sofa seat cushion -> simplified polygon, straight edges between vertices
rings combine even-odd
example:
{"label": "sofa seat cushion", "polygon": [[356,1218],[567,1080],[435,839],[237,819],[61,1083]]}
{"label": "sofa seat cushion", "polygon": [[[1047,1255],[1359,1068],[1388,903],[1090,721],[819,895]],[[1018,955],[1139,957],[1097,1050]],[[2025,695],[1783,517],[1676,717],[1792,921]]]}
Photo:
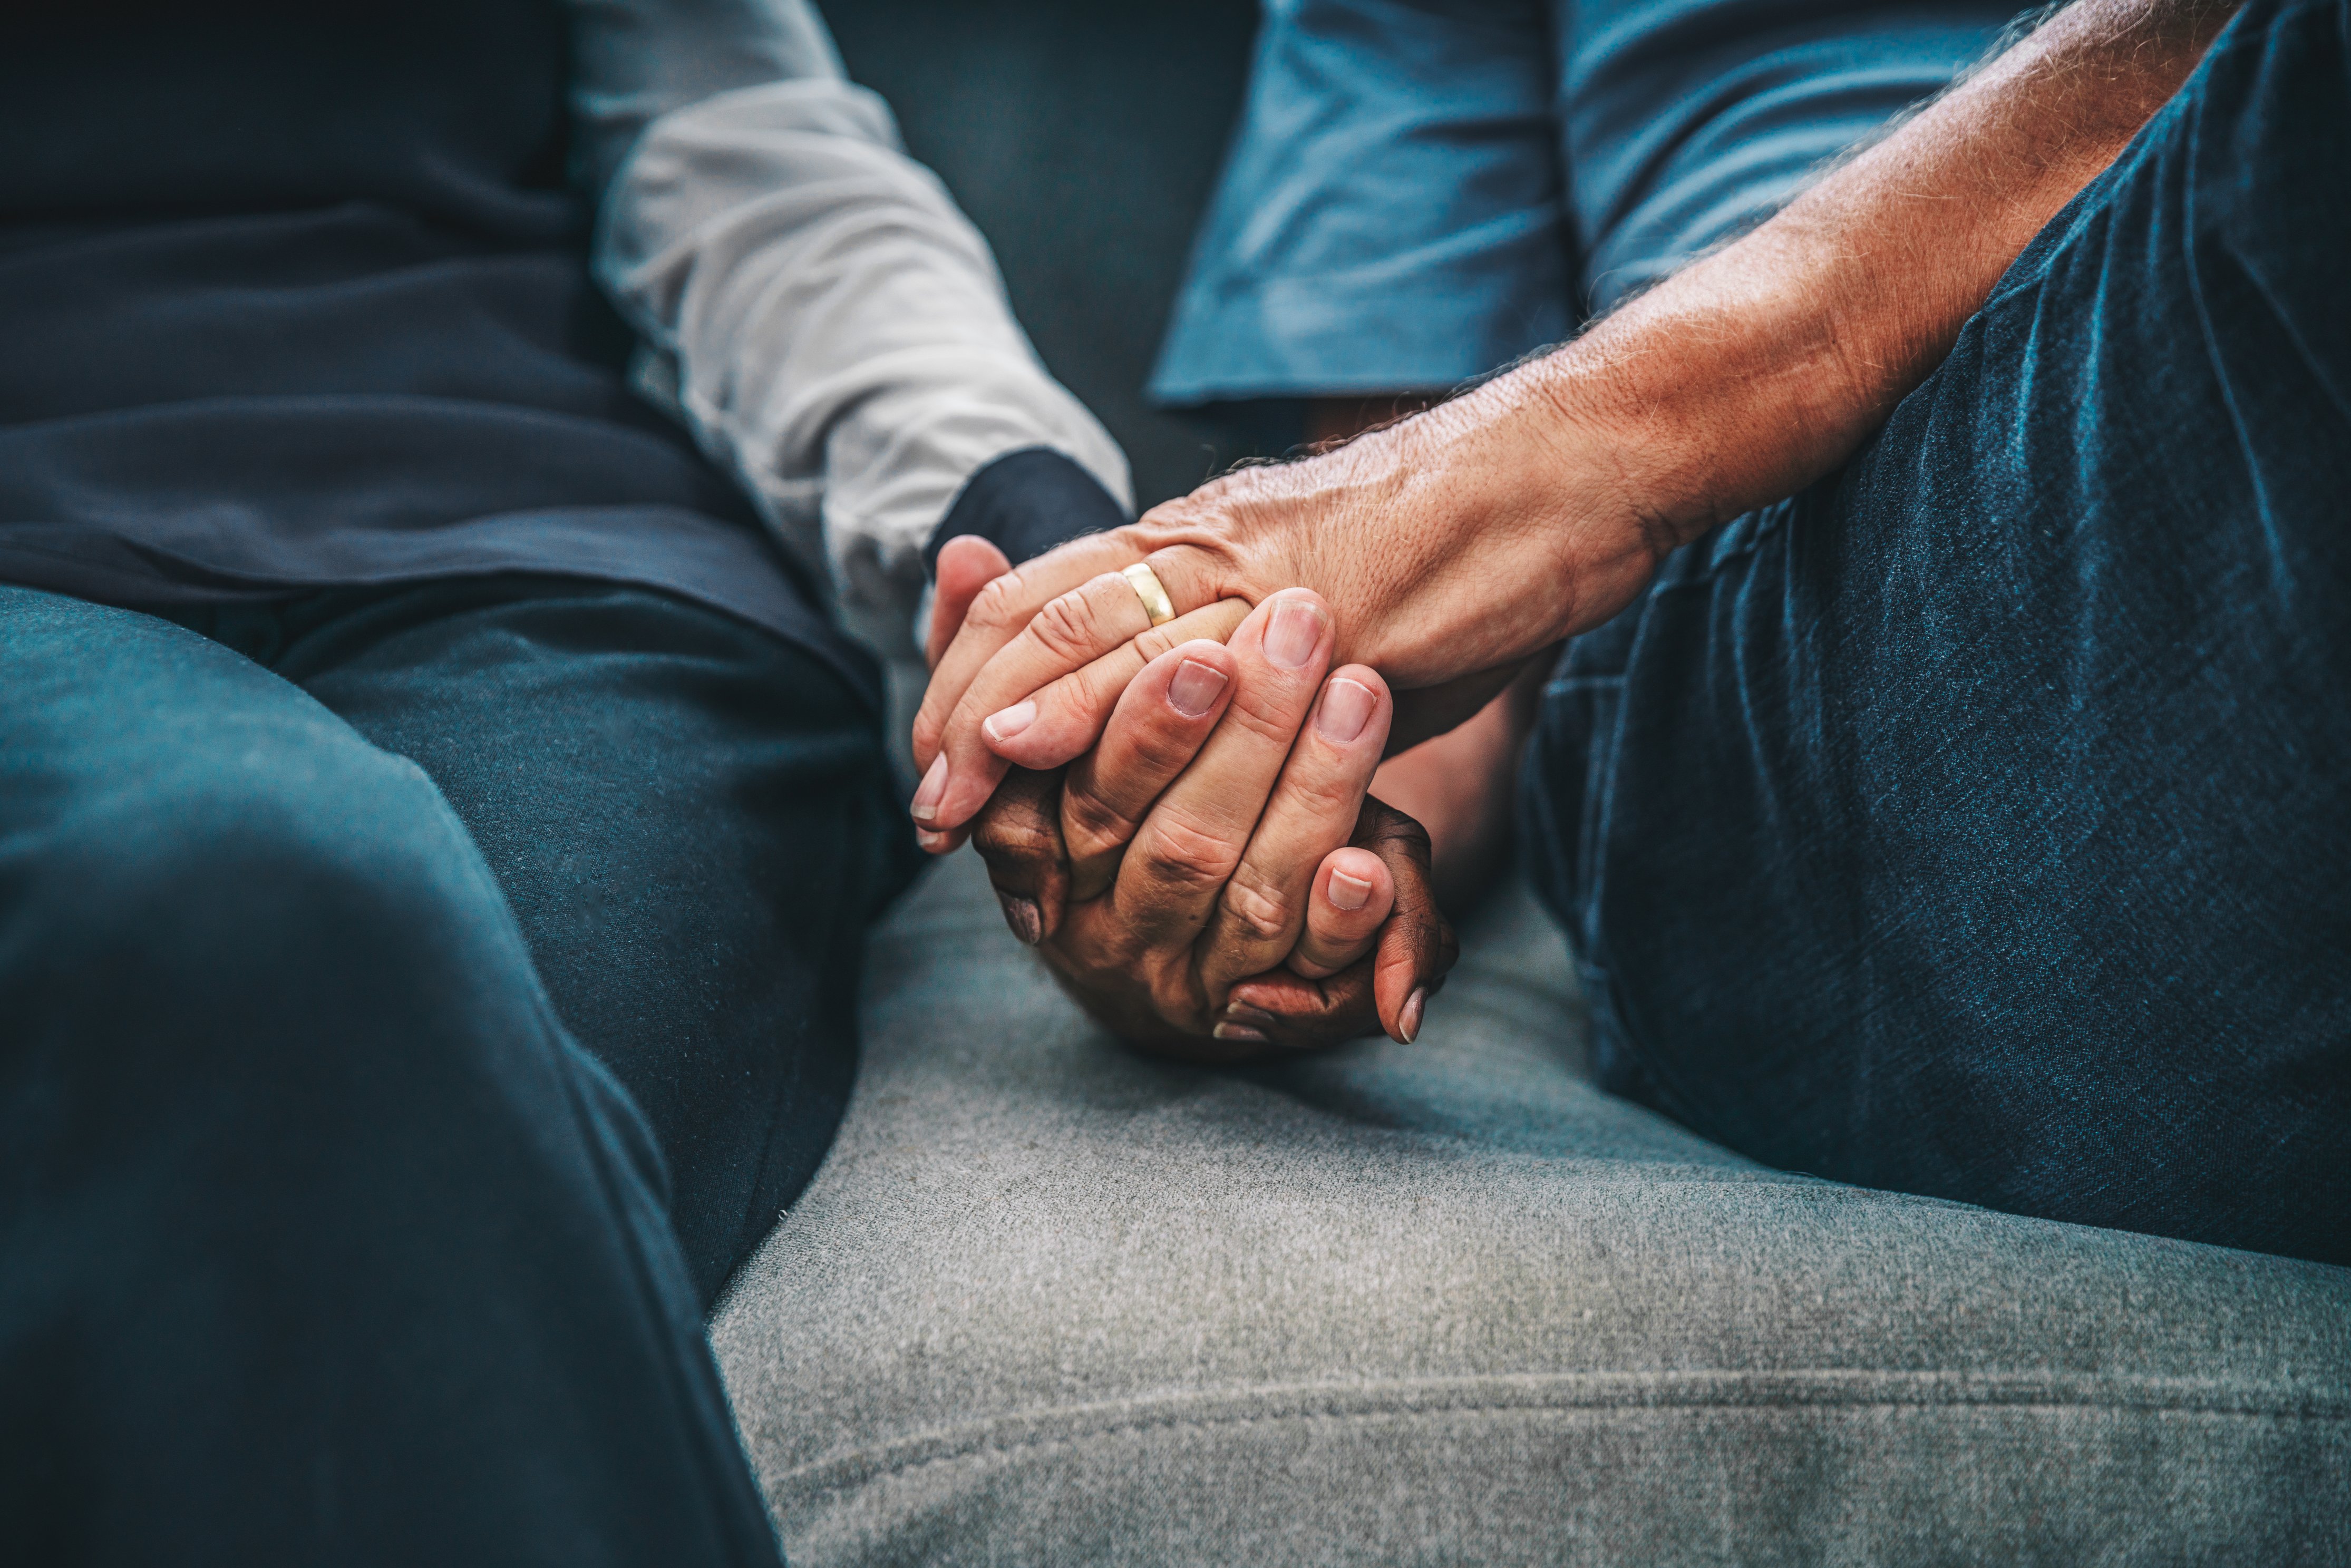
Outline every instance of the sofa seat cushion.
{"label": "sofa seat cushion", "polygon": [[2030,1219],[1763,1169],[1591,1085],[1565,948],[1522,890],[1510,889],[1465,933],[1465,958],[1414,1047],[1379,1041],[1240,1072],[1189,1070],[1130,1055],[1085,1020],[1006,932],[974,856],[940,865],[878,933],[871,951],[862,1080],[830,1162],[731,1288],[712,1329],[745,1437],[799,1568],[882,1563],[2351,1563],[2351,1270]]}

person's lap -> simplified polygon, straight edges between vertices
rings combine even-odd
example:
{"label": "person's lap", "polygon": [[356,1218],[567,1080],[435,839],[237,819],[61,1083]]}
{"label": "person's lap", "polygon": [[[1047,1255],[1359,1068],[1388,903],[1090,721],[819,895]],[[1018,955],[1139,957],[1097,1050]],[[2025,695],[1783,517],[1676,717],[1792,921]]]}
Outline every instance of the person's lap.
{"label": "person's lap", "polygon": [[2351,329],[2339,287],[2351,110],[2338,2],[2255,6],[2137,144],[2022,257],[1944,365],[1844,473],[1682,553],[1641,607],[1572,647],[1549,697],[1529,774],[1528,812],[1555,904],[1575,934],[1608,1030],[1614,1082],[1733,1147],[1785,1166],[2021,1211],[2338,1261],[2351,1260],[2351,732],[2336,698],[2351,668],[2351,542],[2340,521],[2351,468]]}
{"label": "person's lap", "polygon": [[654,591],[556,580],[493,579],[351,598],[335,595],[271,621],[292,633],[272,665],[377,746],[422,766],[479,846],[516,916],[555,1009],[574,1039],[611,1068],[646,1114],[670,1166],[673,1217],[705,1306],[813,1173],[844,1110],[855,1065],[854,994],[866,923],[910,875],[915,856],[890,784],[876,718],[821,661],[731,617]]}
{"label": "person's lap", "polygon": [[[716,613],[626,588],[507,580],[310,600],[201,616],[220,643],[134,612],[0,587],[0,1015],[1,1226],[16,1265],[0,1286],[0,1399],[46,1458],[6,1481],[29,1531],[121,1521],[88,1555],[153,1555],[137,1522],[198,1509],[256,1552],[299,1543],[413,1560],[443,1544],[507,1542],[511,1559],[770,1561],[773,1549],[700,1334],[700,1308],[820,1157],[848,1089],[858,935],[905,868],[874,722],[817,662]],[[308,1475],[318,1496],[266,1501],[249,1492]]]}

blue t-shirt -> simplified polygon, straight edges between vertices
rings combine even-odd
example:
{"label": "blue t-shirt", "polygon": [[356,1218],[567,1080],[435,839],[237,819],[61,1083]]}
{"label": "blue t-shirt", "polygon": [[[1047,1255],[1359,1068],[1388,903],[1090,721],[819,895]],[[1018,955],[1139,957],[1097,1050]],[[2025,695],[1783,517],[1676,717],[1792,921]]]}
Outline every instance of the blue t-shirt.
{"label": "blue t-shirt", "polygon": [[1822,165],[1943,87],[1991,47],[2012,12],[2006,0],[1268,0],[1242,124],[1199,240],[1151,387],[1163,403],[1445,389],[1570,335],[1582,320],[1770,215]]}

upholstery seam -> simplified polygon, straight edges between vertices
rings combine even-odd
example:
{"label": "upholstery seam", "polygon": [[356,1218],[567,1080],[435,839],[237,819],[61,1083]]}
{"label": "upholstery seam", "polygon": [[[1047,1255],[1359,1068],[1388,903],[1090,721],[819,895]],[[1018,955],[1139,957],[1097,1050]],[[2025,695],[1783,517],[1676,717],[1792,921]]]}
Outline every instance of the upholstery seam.
{"label": "upholstery seam", "polygon": [[2159,1416],[2211,1416],[2276,1422],[2351,1422],[2351,1408],[2323,1396],[2303,1409],[2211,1402],[2032,1397],[1834,1397],[1749,1401],[1718,1397],[1593,1399],[1564,1402],[1495,1400],[1355,1410],[1294,1410],[1216,1416],[1164,1416],[1011,1438],[983,1437],[946,1451],[887,1462],[862,1461],[853,1453],[792,1468],[770,1485],[775,1490],[808,1483],[820,1470],[852,1471],[837,1479],[812,1481],[817,1490],[829,1492],[939,1465],[1070,1445],[1084,1439],[1120,1437],[1160,1430],[1202,1430],[1267,1424],[1389,1420],[1515,1412],[1534,1416],[1614,1411],[1996,1409],[2036,1412],[2130,1410]]}

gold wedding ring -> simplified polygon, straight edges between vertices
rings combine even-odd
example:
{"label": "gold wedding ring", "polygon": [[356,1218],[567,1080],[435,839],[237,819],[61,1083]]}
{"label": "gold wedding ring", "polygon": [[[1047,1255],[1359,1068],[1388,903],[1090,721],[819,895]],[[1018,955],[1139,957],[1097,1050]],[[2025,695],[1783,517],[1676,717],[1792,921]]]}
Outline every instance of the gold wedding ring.
{"label": "gold wedding ring", "polygon": [[1153,626],[1163,624],[1176,618],[1176,612],[1170,598],[1152,570],[1145,562],[1136,562],[1123,569],[1122,574],[1130,583],[1144,606]]}

